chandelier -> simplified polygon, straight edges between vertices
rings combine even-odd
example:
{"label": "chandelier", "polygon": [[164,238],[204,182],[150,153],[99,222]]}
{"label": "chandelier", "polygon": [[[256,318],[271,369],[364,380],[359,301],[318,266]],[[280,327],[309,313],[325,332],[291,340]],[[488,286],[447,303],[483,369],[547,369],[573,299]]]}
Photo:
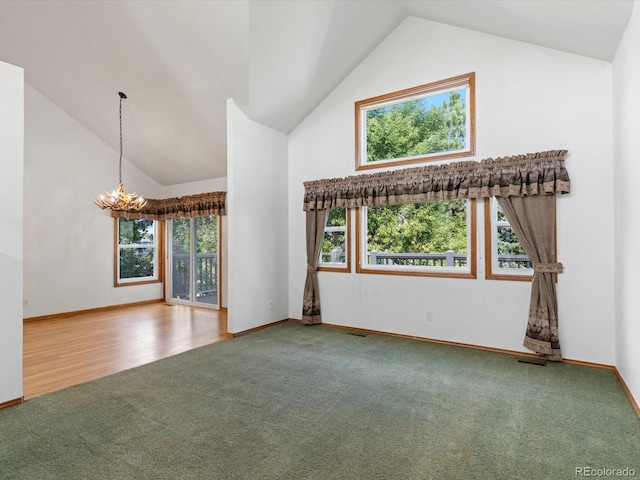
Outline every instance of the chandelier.
{"label": "chandelier", "polygon": [[123,92],[119,92],[120,102],[119,110],[120,128],[120,148],[119,171],[119,183],[114,191],[110,193],[106,192],[98,197],[94,198],[94,202],[99,208],[115,211],[139,211],[147,204],[147,200],[142,197],[138,197],[135,193],[126,194],[122,181],[122,159],[123,153],[122,130],[122,100],[127,98]]}

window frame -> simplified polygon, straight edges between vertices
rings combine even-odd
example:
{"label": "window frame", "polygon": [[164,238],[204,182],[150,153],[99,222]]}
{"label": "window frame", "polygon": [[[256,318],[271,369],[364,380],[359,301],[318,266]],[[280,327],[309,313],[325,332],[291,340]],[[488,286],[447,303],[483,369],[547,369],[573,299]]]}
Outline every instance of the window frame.
{"label": "window frame", "polygon": [[533,268],[524,269],[506,268],[499,268],[497,262],[497,242],[498,238],[497,231],[498,226],[496,213],[498,203],[496,197],[484,198],[484,213],[485,257],[485,278],[489,280],[524,281],[530,282],[533,277]]}
{"label": "window frame", "polygon": [[[212,214],[210,215],[200,215],[193,217],[176,217],[165,221],[164,232],[166,240],[166,259],[164,271],[165,285],[165,300],[169,303],[181,305],[187,305],[220,310],[227,307],[221,307],[222,297],[222,222],[223,215]],[[174,284],[173,269],[174,254],[173,249],[173,222],[176,220],[189,220],[190,242],[189,240],[190,250],[189,255],[190,275],[197,270],[193,268],[194,259],[193,243],[197,241],[193,234],[196,229],[196,223],[198,218],[210,216],[216,218],[217,238],[216,246],[217,250],[217,266],[216,270],[217,284],[217,297],[215,305],[204,302],[199,302],[193,299],[198,297],[191,294],[193,278],[190,279],[190,299],[182,299],[173,295],[173,288]]]}
{"label": "window frame", "polygon": [[[355,102],[355,160],[356,170],[377,169],[392,166],[404,165],[429,162],[439,160],[467,157],[475,154],[475,71],[466,74],[366,99]],[[456,87],[466,87],[467,91],[466,105],[468,142],[464,149],[452,151],[438,152],[419,156],[380,160],[373,162],[366,162],[366,115],[367,111],[386,106],[444,93],[456,89]]]}
{"label": "window frame", "polygon": [[[319,257],[317,271],[333,272],[350,273],[351,271],[351,221],[352,209],[345,207],[344,206],[346,214],[345,237],[345,263],[322,262],[322,248]],[[323,240],[327,227],[325,221],[325,228],[323,231]],[[327,212],[327,222],[329,217],[330,208]]]}
{"label": "window frame", "polygon": [[475,199],[467,199],[469,203],[467,220],[468,242],[468,269],[461,271],[455,271],[450,267],[383,267],[373,267],[363,263],[363,260],[367,258],[365,216],[363,212],[364,207],[356,208],[356,273],[363,274],[375,274],[409,276],[474,279],[477,279],[477,219],[476,210],[477,208]]}
{"label": "window frame", "polygon": [[[119,223],[120,219],[127,220],[136,220],[123,217],[118,217],[114,219],[114,287],[119,287],[140,285],[158,283],[164,282],[164,234],[165,226],[163,220],[153,220],[155,228],[154,240],[155,238],[154,267],[155,276],[151,277],[144,277],[129,279],[123,279],[119,278],[120,272],[120,254],[121,246],[119,243]],[[140,248],[140,245],[131,245],[124,248]]]}

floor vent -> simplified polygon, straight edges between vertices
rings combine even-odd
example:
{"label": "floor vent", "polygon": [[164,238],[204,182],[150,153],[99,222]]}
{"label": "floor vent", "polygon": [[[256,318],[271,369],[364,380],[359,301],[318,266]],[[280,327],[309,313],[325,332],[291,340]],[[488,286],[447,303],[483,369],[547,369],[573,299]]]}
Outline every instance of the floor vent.
{"label": "floor vent", "polygon": [[367,334],[359,332],[355,332],[349,331],[351,332],[347,332],[347,334],[360,337],[366,337],[367,335]]}
{"label": "floor vent", "polygon": [[519,358],[516,360],[520,363],[523,363],[541,366],[546,366],[547,362],[543,359],[529,358]]}

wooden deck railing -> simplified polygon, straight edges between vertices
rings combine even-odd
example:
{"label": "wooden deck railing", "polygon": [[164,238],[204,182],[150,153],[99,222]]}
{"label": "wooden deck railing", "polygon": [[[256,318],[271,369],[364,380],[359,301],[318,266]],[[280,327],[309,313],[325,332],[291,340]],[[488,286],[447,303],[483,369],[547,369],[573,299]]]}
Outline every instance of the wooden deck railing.
{"label": "wooden deck railing", "polygon": [[[368,265],[391,265],[414,266],[460,267],[466,267],[467,263],[467,255],[457,253],[452,250],[442,253],[400,253],[372,251],[368,253]],[[498,255],[498,266],[501,268],[532,268],[532,264],[527,255]],[[330,252],[322,252],[320,260],[324,263],[344,263],[345,259],[345,252],[335,250]]]}
{"label": "wooden deck railing", "polygon": [[[195,291],[196,298],[216,294],[218,289],[217,268],[217,253],[210,253],[208,254],[196,254]],[[172,296],[175,298],[188,298],[190,291],[190,254],[174,254],[172,256]]]}

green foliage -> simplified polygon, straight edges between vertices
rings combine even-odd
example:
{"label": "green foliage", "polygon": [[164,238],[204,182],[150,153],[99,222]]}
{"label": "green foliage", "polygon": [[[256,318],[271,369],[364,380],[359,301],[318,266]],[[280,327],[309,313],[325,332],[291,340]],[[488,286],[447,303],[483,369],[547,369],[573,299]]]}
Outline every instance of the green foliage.
{"label": "green foliage", "polygon": [[138,219],[133,219],[119,218],[119,245],[136,244],[145,244],[153,243],[154,239],[154,220]]}
{"label": "green foliage", "polygon": [[449,96],[449,102],[444,102],[442,108],[444,112],[446,126],[448,133],[448,146],[447,150],[453,150],[463,148],[465,144],[466,132],[466,110],[464,102],[459,91],[452,91]]}
{"label": "green foliage", "polygon": [[369,207],[367,211],[367,250],[372,251],[388,251],[394,253],[443,253],[449,250],[453,250],[457,253],[465,253],[467,249],[466,200],[449,201],[418,204],[409,204]]}
{"label": "green foliage", "polygon": [[154,275],[154,248],[126,248],[120,250],[120,278],[124,279],[150,277]]}
{"label": "green foliage", "polygon": [[190,218],[176,218],[171,220],[171,238],[172,252],[175,254],[188,254],[191,250],[191,241]]}
{"label": "green foliage", "polygon": [[[345,252],[346,242],[346,232],[335,231],[333,232],[325,232],[324,235],[322,245],[322,252],[330,252],[336,250],[341,252]],[[334,208],[329,210],[326,225],[328,227],[346,227],[346,208],[341,207],[339,208]]]}
{"label": "green foliage", "polygon": [[498,246],[497,244],[498,255],[527,255],[523,248],[513,230],[511,227],[498,227]]}
{"label": "green foliage", "polygon": [[[154,239],[155,229],[153,220],[119,218],[118,232],[119,244],[120,245],[119,254],[120,279],[149,277],[154,275],[154,268],[155,244]],[[137,245],[140,247],[134,247],[128,248],[127,245]]]}
{"label": "green foliage", "polygon": [[[203,216],[194,218],[196,231],[196,243],[197,253],[216,253],[218,248],[218,220],[217,216]],[[172,220],[172,249],[174,254],[190,253],[191,247],[191,219],[187,218],[177,218]]]}
{"label": "green foliage", "polygon": [[327,216],[327,220],[326,224],[328,227],[341,226],[346,226],[346,208],[342,207],[337,207],[339,208],[334,208],[330,209]]}
{"label": "green foliage", "polygon": [[203,216],[195,218],[196,240],[197,253],[217,253],[218,249],[218,216]]}
{"label": "green foliage", "polygon": [[366,144],[367,162],[424,155],[432,153],[461,149],[465,146],[466,128],[466,108],[460,91],[449,92],[449,99],[439,107],[427,103],[424,99],[413,100],[391,106],[374,109],[367,112]]}

